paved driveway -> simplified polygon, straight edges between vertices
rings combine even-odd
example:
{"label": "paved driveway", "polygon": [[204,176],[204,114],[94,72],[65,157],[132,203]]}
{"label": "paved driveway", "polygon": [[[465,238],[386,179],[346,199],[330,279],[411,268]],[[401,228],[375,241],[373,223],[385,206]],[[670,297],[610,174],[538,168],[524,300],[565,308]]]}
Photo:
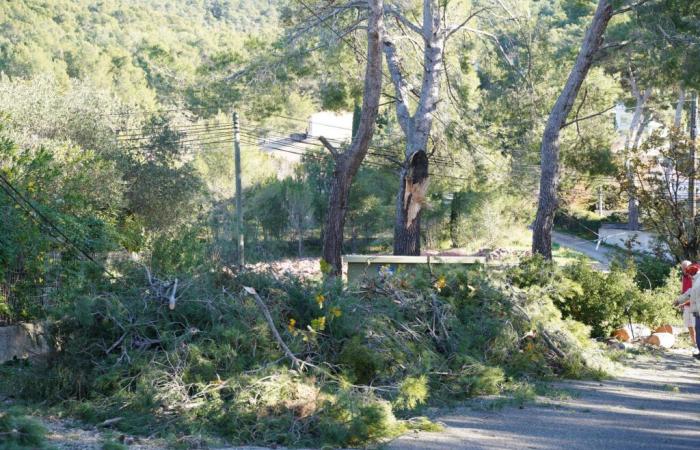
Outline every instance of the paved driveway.
{"label": "paved driveway", "polygon": [[618,251],[602,245],[596,250],[596,243],[571,235],[554,231],[552,233],[552,242],[579,252],[598,262],[598,267],[603,270],[608,270],[611,261]]}

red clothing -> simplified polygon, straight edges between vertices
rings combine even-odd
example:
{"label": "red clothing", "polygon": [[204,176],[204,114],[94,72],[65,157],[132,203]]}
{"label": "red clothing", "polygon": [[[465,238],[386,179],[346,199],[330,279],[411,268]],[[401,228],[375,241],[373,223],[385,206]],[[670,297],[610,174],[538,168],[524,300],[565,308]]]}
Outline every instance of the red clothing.
{"label": "red clothing", "polygon": [[690,264],[685,271],[682,276],[682,292],[680,293],[684,293],[692,287],[692,277],[696,275],[700,269],[700,266],[697,264]]}

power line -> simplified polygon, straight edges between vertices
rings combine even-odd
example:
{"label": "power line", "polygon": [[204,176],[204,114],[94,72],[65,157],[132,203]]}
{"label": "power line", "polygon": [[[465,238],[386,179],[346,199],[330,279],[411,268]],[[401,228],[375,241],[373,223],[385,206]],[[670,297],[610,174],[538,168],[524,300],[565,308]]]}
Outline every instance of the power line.
{"label": "power line", "polygon": [[[274,151],[278,151],[298,155],[304,157],[304,156],[319,160],[323,160],[324,158],[318,154],[314,155],[313,153],[292,151],[295,149],[299,151],[298,147],[291,146],[293,150],[289,150],[290,146],[280,147],[270,145],[266,148],[270,148]],[[464,181],[469,181],[468,178],[454,176],[442,173],[441,174],[433,173],[429,173],[430,176],[437,179],[446,178]],[[370,166],[386,169],[394,169],[394,167],[383,164],[375,163],[371,161],[367,161],[362,164],[366,164]],[[246,143],[250,145],[258,145],[254,142],[251,142],[249,136],[246,136]],[[367,154],[371,156],[381,156],[371,153]]]}
{"label": "power line", "polygon": [[[69,237],[52,221],[37,208],[20,192],[16,189],[4,175],[0,172],[0,180],[3,191],[19,206],[34,220],[34,213],[47,225],[67,243],[79,252],[111,278],[116,278],[106,267],[97,261]],[[8,192],[8,187],[11,192],[13,193]],[[21,199],[20,203],[17,198]],[[26,208],[28,206],[31,211]]]}

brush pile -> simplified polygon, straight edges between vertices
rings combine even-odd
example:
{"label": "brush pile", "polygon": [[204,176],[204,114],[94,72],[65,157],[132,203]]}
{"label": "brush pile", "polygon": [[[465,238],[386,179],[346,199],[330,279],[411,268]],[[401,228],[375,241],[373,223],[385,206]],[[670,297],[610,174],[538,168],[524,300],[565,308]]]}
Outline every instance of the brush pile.
{"label": "brush pile", "polygon": [[175,445],[202,434],[234,444],[361,446],[393,436],[410,428],[431,428],[430,422],[413,418],[423,405],[453,403],[476,395],[497,394],[536,378],[600,376],[605,361],[589,340],[586,326],[562,318],[543,287],[517,288],[502,274],[479,268],[469,271],[421,272],[370,280],[353,287],[252,272],[214,272],[180,283],[176,291],[166,282],[160,282],[161,290],[154,291],[154,277],[143,282],[143,271],[122,272],[129,283],[114,284],[109,292],[77,299],[68,307],[55,311],[50,333],[55,352],[44,362],[12,368],[12,387],[25,399],[45,399],[90,423],[110,422],[122,432],[169,437]]}

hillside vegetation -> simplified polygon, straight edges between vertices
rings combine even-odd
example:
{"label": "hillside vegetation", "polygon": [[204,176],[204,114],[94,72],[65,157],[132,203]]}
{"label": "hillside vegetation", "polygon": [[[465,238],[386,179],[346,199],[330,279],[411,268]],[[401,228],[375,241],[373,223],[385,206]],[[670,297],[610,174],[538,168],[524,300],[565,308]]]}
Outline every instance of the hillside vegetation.
{"label": "hillside vegetation", "polygon": [[31,0],[1,2],[0,9],[2,28],[0,35],[0,71],[12,78],[30,78],[37,75],[51,75],[65,87],[70,79],[89,80],[98,88],[113,92],[125,102],[150,107],[173,101],[196,81],[199,67],[224,55],[239,55],[239,61],[246,54],[247,40],[261,39],[276,32],[277,12],[273,1],[250,1],[208,0],[195,1],[139,0],[79,1],[65,0],[49,1]]}

